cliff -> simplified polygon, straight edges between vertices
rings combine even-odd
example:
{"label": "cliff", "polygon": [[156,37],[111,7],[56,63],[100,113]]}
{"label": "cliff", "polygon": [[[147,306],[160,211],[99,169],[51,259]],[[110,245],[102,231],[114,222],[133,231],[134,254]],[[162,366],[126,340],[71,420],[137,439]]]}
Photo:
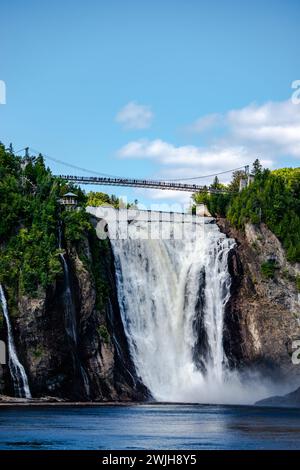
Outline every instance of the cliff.
{"label": "cliff", "polygon": [[254,225],[247,222],[244,230],[238,230],[232,227],[227,219],[219,218],[217,222],[221,230],[236,240],[236,247],[231,253],[229,259],[229,267],[232,278],[231,297],[226,310],[224,344],[227,355],[230,359],[231,364],[242,370],[251,370],[259,371],[264,375],[284,383],[293,384],[295,388],[300,385],[300,366],[292,363],[293,341],[300,339],[300,306],[298,289],[299,263],[292,264],[287,261],[285,251],[276,236],[263,224]]}
{"label": "cliff", "polygon": [[[87,234],[85,239],[80,243],[80,250],[70,243],[65,249],[65,258],[69,267],[71,296],[75,311],[77,327],[77,340],[75,344],[66,332],[65,314],[66,302],[65,296],[66,282],[63,275],[58,276],[52,286],[46,289],[40,288],[37,297],[19,295],[16,311],[11,315],[16,345],[20,359],[26,370],[33,397],[51,396],[71,400],[117,401],[144,400],[149,396],[148,392],[136,376],[135,369],[130,357],[127,342],[123,328],[118,305],[115,281],[114,266],[110,244],[104,245]],[[8,367],[0,368],[0,393],[13,396],[13,388],[8,372]],[[92,266],[98,266],[100,279],[106,291],[100,300],[97,294],[97,281],[93,273]],[[2,323],[1,337],[6,338],[5,328]],[[94,259],[95,249],[100,254]]]}

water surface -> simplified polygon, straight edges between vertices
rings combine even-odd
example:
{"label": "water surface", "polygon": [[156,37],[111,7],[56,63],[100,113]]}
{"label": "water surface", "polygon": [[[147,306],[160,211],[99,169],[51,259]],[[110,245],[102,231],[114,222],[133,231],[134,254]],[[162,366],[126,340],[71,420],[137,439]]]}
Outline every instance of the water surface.
{"label": "water surface", "polygon": [[175,449],[185,450],[194,449],[300,449],[300,410],[233,406],[207,405],[158,405],[74,407],[26,407],[0,408],[0,449],[83,449],[87,450],[108,449]]}

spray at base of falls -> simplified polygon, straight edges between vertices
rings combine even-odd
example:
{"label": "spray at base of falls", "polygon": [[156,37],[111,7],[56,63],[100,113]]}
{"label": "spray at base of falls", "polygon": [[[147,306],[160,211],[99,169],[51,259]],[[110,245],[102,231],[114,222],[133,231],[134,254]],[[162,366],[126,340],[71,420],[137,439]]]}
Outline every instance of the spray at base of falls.
{"label": "spray at base of falls", "polygon": [[[60,258],[62,262],[64,277],[64,318],[65,330],[71,342],[73,349],[73,358],[74,362],[78,364],[80,373],[84,387],[85,393],[87,398],[91,397],[90,396],[90,386],[88,377],[86,372],[84,368],[81,364],[76,350],[78,339],[77,334],[77,330],[76,311],[71,290],[70,276],[69,269],[67,262],[63,253],[60,253]],[[62,249],[62,238],[61,227],[59,226],[58,234],[59,234],[58,240],[59,242],[59,249]]]}
{"label": "spray at base of falls", "polygon": [[8,336],[9,367],[14,386],[16,396],[20,398],[31,398],[27,375],[23,366],[19,361],[14,341],[13,332],[10,320],[9,315],[6,298],[4,292],[2,285],[0,283],[0,301],[6,323]]}
{"label": "spray at base of falls", "polygon": [[231,278],[228,269],[228,254],[235,244],[233,239],[226,238],[214,223],[205,224],[202,218],[202,228],[196,230],[198,223],[185,223],[184,235],[182,239],[168,238],[149,239],[149,223],[152,233],[155,222],[133,221],[128,226],[128,236],[122,239],[121,229],[115,224],[113,228],[119,232],[120,237],[110,237],[114,254],[119,303],[123,322],[133,360],[138,374],[157,401],[217,403],[250,403],[264,396],[267,390],[264,386],[256,388],[256,394],[242,383],[238,373],[229,369],[223,347],[224,314],[226,305],[230,297]]}

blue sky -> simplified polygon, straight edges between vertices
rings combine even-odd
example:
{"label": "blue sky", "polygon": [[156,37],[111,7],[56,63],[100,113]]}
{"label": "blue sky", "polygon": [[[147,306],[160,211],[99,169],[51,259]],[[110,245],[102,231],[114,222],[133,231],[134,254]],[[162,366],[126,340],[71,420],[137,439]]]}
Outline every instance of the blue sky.
{"label": "blue sky", "polygon": [[[12,141],[16,150],[28,145],[58,159],[99,172],[136,177],[176,178],[207,174],[243,165],[258,155],[270,167],[300,164],[300,106],[291,102],[292,82],[300,79],[300,1],[286,1],[184,0],[145,1],[127,0],[72,0],[44,2],[32,0],[2,0],[0,8],[1,25],[0,36],[0,79],[6,83],[6,105],[0,105],[0,139],[6,144]],[[119,189],[105,190],[138,199],[145,203],[182,200],[182,195]],[[48,162],[54,171],[71,173],[70,169]]]}

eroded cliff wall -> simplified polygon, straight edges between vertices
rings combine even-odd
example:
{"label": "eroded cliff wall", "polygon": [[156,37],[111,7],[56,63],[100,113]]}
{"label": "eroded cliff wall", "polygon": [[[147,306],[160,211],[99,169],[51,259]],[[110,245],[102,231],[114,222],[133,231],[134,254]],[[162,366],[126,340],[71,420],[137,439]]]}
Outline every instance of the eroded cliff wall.
{"label": "eroded cliff wall", "polygon": [[[148,392],[136,376],[135,369],[130,357],[127,343],[120,315],[115,284],[114,264],[109,243],[103,249],[103,244],[98,244],[99,254],[95,262],[90,240],[88,236],[81,244],[80,252],[73,246],[65,246],[65,258],[69,266],[71,293],[75,308],[78,340],[76,345],[67,335],[64,322],[65,296],[64,276],[59,276],[53,286],[45,291],[41,289],[35,299],[22,295],[17,300],[16,312],[11,312],[11,316],[19,358],[27,371],[32,397],[52,396],[70,400],[88,400],[111,401],[144,400],[149,396]],[[13,395],[13,388],[7,366],[0,368],[0,394]],[[97,284],[91,268],[96,263],[103,290],[102,301],[97,294]],[[6,337],[5,324],[1,329],[1,339]]]}
{"label": "eroded cliff wall", "polygon": [[300,339],[300,301],[297,283],[297,278],[299,274],[299,265],[287,262],[285,253],[280,242],[265,224],[256,225],[246,224],[244,232],[232,228],[226,219],[218,219],[218,225],[227,235],[236,239],[236,247],[232,252],[229,259],[229,266],[232,277],[232,294],[226,310],[224,344],[227,355],[230,359],[231,364],[241,369],[249,369],[258,370],[268,377],[287,382],[291,384],[300,385],[300,365],[293,364],[292,357],[294,351],[293,342]]}

